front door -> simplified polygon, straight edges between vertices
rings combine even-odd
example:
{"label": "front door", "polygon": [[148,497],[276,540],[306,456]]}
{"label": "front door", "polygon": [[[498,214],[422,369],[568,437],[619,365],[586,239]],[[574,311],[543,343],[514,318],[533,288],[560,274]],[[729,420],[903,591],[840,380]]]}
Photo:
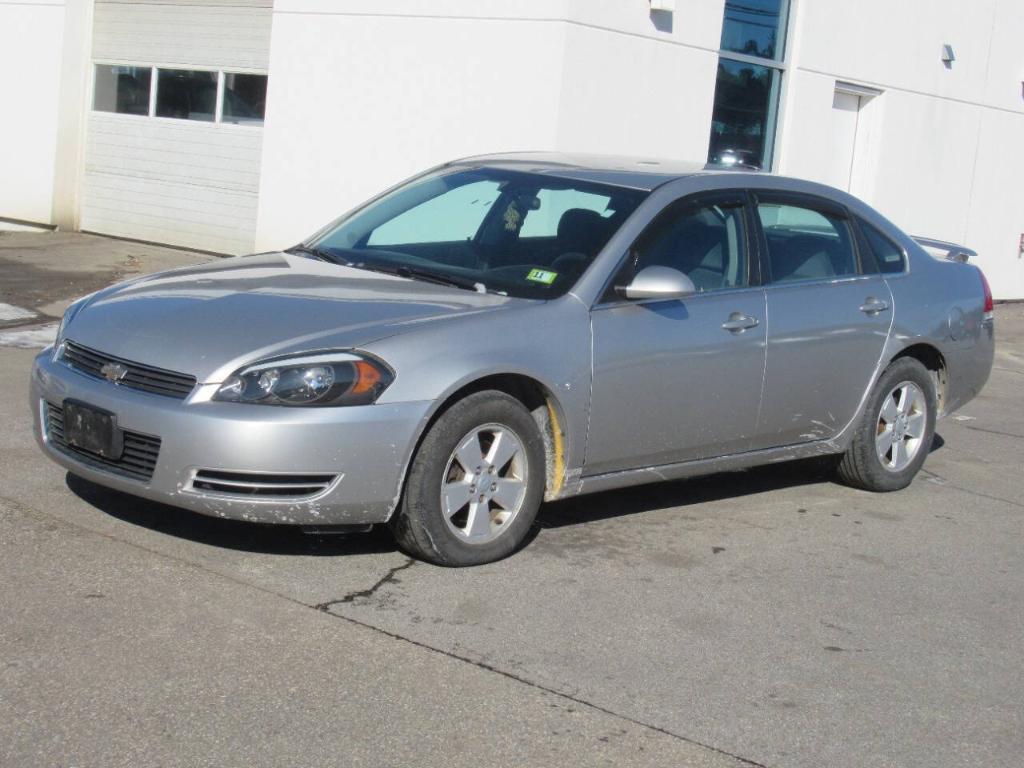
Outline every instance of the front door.
{"label": "front door", "polygon": [[[744,451],[749,447],[757,421],[764,369],[766,332],[764,291],[752,283],[753,263],[748,212],[743,194],[681,199],[665,209],[639,238],[602,301],[592,311],[593,355],[592,406],[584,475],[675,463]],[[627,300],[616,295],[614,285],[627,285],[637,271],[649,266],[668,266],[689,275],[699,292],[681,300]]]}
{"label": "front door", "polygon": [[765,280],[769,324],[762,414],[752,448],[756,449],[804,443],[834,437],[853,417],[878,365],[892,323],[892,296],[882,276],[863,273],[850,223],[844,210],[825,201],[785,196],[758,195],[757,208],[768,256]]}

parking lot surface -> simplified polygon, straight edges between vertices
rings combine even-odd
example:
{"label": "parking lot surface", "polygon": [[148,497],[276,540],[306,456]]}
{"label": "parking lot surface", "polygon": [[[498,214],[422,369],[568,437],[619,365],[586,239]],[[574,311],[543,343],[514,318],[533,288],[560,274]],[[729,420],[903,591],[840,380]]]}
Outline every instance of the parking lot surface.
{"label": "parking lot surface", "polygon": [[[0,324],[0,491],[0,766],[228,765],[658,765],[691,766],[1019,766],[1024,747],[1024,459],[1024,305],[997,307],[997,358],[983,395],[943,422],[924,470],[907,490],[881,496],[833,484],[820,464],[793,464],[589,496],[544,506],[529,547],[506,561],[474,569],[446,570],[411,560],[395,549],[386,532],[339,538],[206,518],[104,490],[68,475],[42,457],[32,441],[27,403],[28,372],[35,350],[13,346],[9,334],[51,326],[66,302],[102,281],[209,257],[68,234],[0,236],[0,302],[33,313]],[[77,275],[69,290],[52,272]]]}

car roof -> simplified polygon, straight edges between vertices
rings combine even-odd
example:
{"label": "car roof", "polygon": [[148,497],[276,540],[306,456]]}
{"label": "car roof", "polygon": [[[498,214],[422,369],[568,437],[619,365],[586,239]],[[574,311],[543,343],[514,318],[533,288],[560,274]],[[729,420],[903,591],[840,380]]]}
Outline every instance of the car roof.
{"label": "car roof", "polygon": [[600,183],[646,191],[650,191],[668,182],[686,177],[706,174],[746,176],[757,171],[733,169],[696,162],[657,158],[548,152],[512,152],[474,156],[454,161],[449,166],[492,167],[548,175],[559,178]]}

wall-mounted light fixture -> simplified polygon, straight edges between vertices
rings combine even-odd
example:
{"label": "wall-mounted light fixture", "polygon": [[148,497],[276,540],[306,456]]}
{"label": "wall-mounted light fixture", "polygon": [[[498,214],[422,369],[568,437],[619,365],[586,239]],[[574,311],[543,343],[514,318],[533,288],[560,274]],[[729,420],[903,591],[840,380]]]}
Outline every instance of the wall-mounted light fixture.
{"label": "wall-mounted light fixture", "polygon": [[948,44],[944,44],[942,50],[942,61],[947,69],[951,68],[953,63],[956,59],[952,46]]}
{"label": "wall-mounted light fixture", "polygon": [[650,6],[652,11],[658,11],[673,12],[675,9],[675,0],[650,0]]}

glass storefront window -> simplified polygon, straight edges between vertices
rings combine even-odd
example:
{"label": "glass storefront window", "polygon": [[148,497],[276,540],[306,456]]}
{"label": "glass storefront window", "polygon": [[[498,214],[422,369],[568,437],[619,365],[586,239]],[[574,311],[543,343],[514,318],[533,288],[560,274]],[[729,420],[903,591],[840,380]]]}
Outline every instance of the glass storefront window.
{"label": "glass storefront window", "polygon": [[722,50],[773,60],[782,59],[784,52],[784,39],[786,2],[782,0],[726,0],[721,45]]}
{"label": "glass storefront window", "polygon": [[726,0],[721,41],[721,49],[716,84],[708,160],[715,164],[770,169],[772,165],[779,99],[784,71],[785,35],[790,0]]}
{"label": "glass storefront window", "polygon": [[764,168],[770,167],[779,89],[780,73],[776,69],[743,62],[729,60],[723,57],[719,61],[712,123],[709,162],[717,164]]}

